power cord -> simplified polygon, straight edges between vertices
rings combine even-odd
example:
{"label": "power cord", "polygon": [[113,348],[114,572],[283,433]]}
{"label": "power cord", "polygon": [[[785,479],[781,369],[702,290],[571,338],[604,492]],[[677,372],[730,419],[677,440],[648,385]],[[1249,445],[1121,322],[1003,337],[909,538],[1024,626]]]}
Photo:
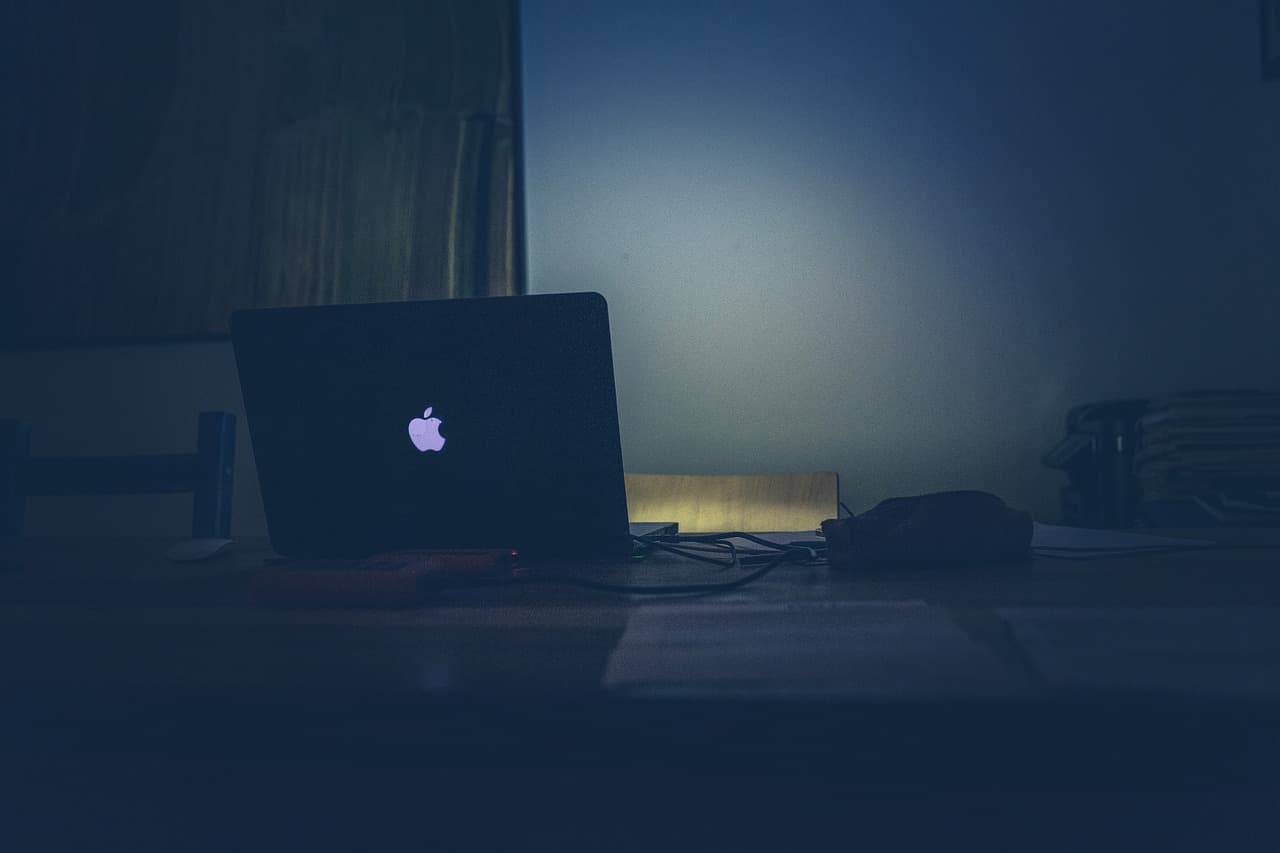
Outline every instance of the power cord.
{"label": "power cord", "polygon": [[[659,584],[617,584],[573,575],[542,573],[517,574],[508,578],[492,578],[448,585],[450,588],[469,587],[485,587],[544,583],[568,585],[602,592],[637,595],[678,595],[718,593],[741,588],[762,578],[784,563],[816,563],[825,559],[825,542],[777,543],[745,532],[731,532],[722,534],[649,536],[633,537],[635,544],[640,547],[642,559],[651,548],[715,565],[721,569],[743,566],[758,565],[752,571],[731,580],[699,583]],[[733,541],[736,537],[759,546],[750,550],[739,548]],[[707,556],[706,550],[716,551],[728,557]]]}
{"label": "power cord", "polygon": [[771,560],[751,572],[733,580],[707,583],[659,584],[612,584],[569,575],[534,574],[514,578],[515,583],[556,583],[575,586],[592,590],[623,594],[660,595],[715,593],[741,588],[762,578],[779,566],[790,561],[789,554],[778,554]]}
{"label": "power cord", "polygon": [[[646,557],[649,549],[656,549],[698,561],[710,563],[721,568],[731,568],[738,563],[739,553],[733,542],[717,538],[713,540],[686,540],[682,537],[632,537],[633,541],[641,550],[634,556],[639,559]],[[699,552],[704,549],[718,551],[728,557],[715,557]],[[678,543],[688,541],[693,547],[680,547]]]}
{"label": "power cord", "polygon": [[812,562],[826,557],[826,541],[814,540],[783,543],[775,542],[746,532],[734,531],[734,532],[711,534],[679,534],[660,536],[634,537],[636,542],[641,545],[652,544],[661,547],[666,547],[673,543],[688,544],[713,543],[725,543],[733,546],[732,539],[741,539],[759,546],[757,550],[744,552],[751,555],[778,553],[802,555]]}

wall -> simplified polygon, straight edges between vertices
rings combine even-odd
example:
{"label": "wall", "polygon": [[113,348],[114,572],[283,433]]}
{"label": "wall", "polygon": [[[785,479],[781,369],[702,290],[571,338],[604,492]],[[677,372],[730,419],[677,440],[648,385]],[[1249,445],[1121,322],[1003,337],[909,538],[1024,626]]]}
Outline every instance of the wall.
{"label": "wall", "polygon": [[[1065,408],[1082,400],[1223,383],[1280,382],[1280,157],[1280,84],[1258,81],[1256,7],[1252,2],[927,3],[786,4],[791,13],[767,26],[757,23],[773,5],[708,5],[709,12],[672,18],[674,4],[564,4],[543,0],[526,5],[528,180],[534,290],[599,289],[611,300],[626,460],[631,470],[738,471],[835,467],[855,509],[886,495],[960,486],[990,488],[1050,519],[1060,477],[1039,467],[1038,454],[1057,438]],[[228,343],[0,353],[0,415],[31,419],[39,454],[182,451],[193,444],[197,410],[241,408]],[[128,531],[180,535],[189,527],[189,500],[163,497],[31,501],[29,533]],[[241,419],[233,530],[242,537],[265,531],[247,434]]]}
{"label": "wall", "polygon": [[847,503],[859,510],[888,495],[961,487],[988,488],[1048,519],[1055,516],[1060,475],[1040,467],[1038,455],[1058,438],[1066,409],[1082,401],[1216,385],[1280,382],[1280,84],[1259,79],[1257,5],[1247,0],[1028,3],[1023,0],[910,3],[882,0],[845,3],[607,2],[584,4],[539,0],[524,9],[527,188],[532,291],[599,289],[611,302],[624,448],[628,470],[706,472],[837,469]]}

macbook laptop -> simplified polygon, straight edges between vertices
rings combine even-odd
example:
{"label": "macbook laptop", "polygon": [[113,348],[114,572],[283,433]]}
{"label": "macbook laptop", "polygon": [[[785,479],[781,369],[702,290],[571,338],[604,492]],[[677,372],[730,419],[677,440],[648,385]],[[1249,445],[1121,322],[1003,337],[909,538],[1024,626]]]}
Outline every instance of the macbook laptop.
{"label": "macbook laptop", "polygon": [[230,318],[235,353],[273,549],[288,557],[360,556],[404,548],[514,548],[527,557],[623,557],[631,550],[618,425],[607,304],[599,293],[576,293],[473,299],[246,310]]}

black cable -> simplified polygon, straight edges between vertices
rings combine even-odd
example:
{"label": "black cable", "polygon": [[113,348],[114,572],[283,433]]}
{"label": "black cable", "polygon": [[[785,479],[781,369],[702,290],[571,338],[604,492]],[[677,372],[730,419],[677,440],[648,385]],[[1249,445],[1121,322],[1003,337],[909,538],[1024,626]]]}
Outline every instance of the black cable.
{"label": "black cable", "polygon": [[697,543],[708,542],[721,542],[736,538],[741,538],[774,550],[785,550],[788,546],[750,534],[738,531],[720,533],[692,534],[672,534],[649,537],[648,541]]}
{"label": "black cable", "polygon": [[567,575],[533,574],[516,577],[503,583],[556,583],[576,586],[597,591],[625,594],[660,595],[710,593],[727,591],[745,586],[763,577],[788,560],[789,554],[779,554],[771,561],[749,573],[733,580],[713,583],[664,584],[646,585],[615,584]]}
{"label": "black cable", "polygon": [[[763,565],[733,580],[707,583],[653,584],[617,584],[571,575],[535,573],[514,575],[510,577],[478,579],[444,585],[450,589],[503,586],[539,583],[563,584],[598,591],[621,594],[653,595],[701,594],[722,592],[743,587],[765,576],[785,562],[810,562],[823,559],[813,548],[776,543],[746,533],[736,533],[653,537],[633,537],[638,544],[648,548],[655,548],[716,565],[723,569],[738,565],[744,566],[762,559],[768,560]],[[720,550],[727,550],[733,555],[731,563],[696,553],[672,543],[686,544],[695,547],[715,546]],[[728,537],[741,537],[765,546],[768,551],[757,551],[741,555]]]}
{"label": "black cable", "polygon": [[[816,550],[806,545],[799,546],[774,542],[744,532],[731,532],[719,534],[678,535],[634,537],[638,544],[713,563],[725,568],[733,565],[746,565],[761,558],[768,559],[762,566],[734,580],[708,583],[653,584],[616,584],[569,575],[539,574],[522,575],[511,580],[516,583],[558,583],[599,591],[622,594],[653,595],[693,594],[722,592],[743,587],[765,576],[784,563],[794,561],[801,556],[807,561],[821,559]],[[696,555],[676,545],[707,546],[726,546],[733,555],[732,562],[727,566],[721,561],[701,555]],[[761,546],[765,549],[741,554],[730,539],[741,538]]]}
{"label": "black cable", "polygon": [[680,534],[652,537],[652,541],[663,542],[686,542],[690,543],[727,541],[736,538],[740,538],[761,546],[772,551],[787,553],[803,552],[811,559],[817,559],[825,549],[825,543],[779,543],[740,531],[709,534]]}
{"label": "black cable", "polygon": [[716,565],[722,568],[730,568],[738,562],[738,552],[733,543],[717,539],[704,542],[695,542],[689,543],[697,547],[706,547],[710,546],[717,550],[728,553],[728,559],[711,557],[701,554],[690,548],[676,547],[673,543],[657,541],[654,537],[633,537],[634,542],[646,549],[653,548],[682,556],[691,559]]}

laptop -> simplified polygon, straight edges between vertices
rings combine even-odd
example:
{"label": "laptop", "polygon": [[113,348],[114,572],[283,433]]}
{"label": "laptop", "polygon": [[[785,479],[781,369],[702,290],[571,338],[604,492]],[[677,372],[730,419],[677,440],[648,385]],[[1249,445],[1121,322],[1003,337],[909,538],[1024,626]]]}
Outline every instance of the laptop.
{"label": "laptop", "polygon": [[231,315],[233,343],[272,546],[287,557],[354,557],[407,548],[512,548],[524,557],[621,558],[631,553],[607,306],[599,293],[576,293],[487,298],[245,310]]}

